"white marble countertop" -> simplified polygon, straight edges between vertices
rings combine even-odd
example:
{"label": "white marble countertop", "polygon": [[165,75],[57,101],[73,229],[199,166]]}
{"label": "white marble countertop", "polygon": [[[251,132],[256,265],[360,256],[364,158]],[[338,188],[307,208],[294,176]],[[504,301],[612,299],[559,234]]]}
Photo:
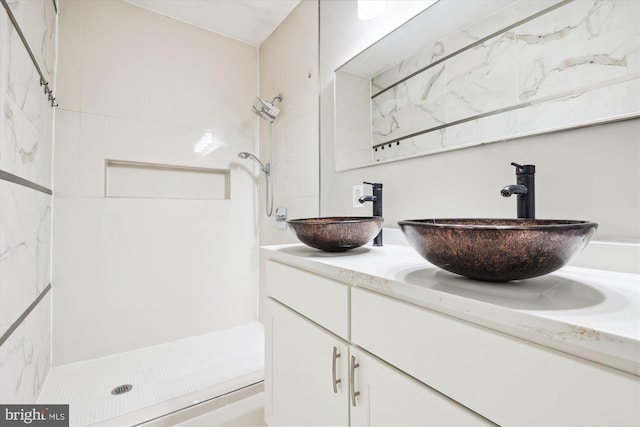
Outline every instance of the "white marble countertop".
{"label": "white marble countertop", "polygon": [[326,276],[354,286],[377,292],[529,341],[640,376],[640,275],[574,267],[566,267],[546,276],[514,282],[484,282],[465,278],[443,270],[427,262],[410,247],[386,244],[382,247],[366,246],[342,253],[323,252],[300,244],[262,246],[262,256]]}

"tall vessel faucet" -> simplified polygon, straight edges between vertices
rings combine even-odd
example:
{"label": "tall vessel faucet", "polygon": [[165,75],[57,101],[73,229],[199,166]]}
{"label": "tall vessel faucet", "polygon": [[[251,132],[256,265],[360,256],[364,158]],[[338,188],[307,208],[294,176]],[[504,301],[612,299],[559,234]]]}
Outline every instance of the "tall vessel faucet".
{"label": "tall vessel faucet", "polygon": [[[365,184],[372,186],[372,195],[366,195],[362,196],[358,199],[360,203],[371,202],[373,206],[373,217],[382,217],[382,193],[383,183],[378,183],[362,182]],[[383,240],[382,229],[373,240],[373,246],[383,246]]]}
{"label": "tall vessel faucet", "polygon": [[516,185],[509,185],[504,187],[501,191],[502,196],[509,197],[513,194],[517,194],[517,218],[522,218],[535,219],[535,165],[522,165],[512,162],[511,165],[516,167]]}

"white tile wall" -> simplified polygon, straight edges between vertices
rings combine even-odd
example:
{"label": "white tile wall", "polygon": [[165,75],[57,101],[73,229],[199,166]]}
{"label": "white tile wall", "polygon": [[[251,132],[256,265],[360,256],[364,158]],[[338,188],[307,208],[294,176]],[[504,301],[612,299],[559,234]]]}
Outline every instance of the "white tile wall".
{"label": "white tile wall", "polygon": [[[298,241],[290,230],[275,229],[275,208],[286,207],[289,218],[313,217],[318,215],[319,182],[318,143],[318,99],[317,95],[318,79],[318,1],[302,1],[260,47],[260,97],[270,100],[279,93],[283,94],[283,102],[275,105],[281,108],[281,112],[273,124],[273,148],[272,171],[274,202],[274,216],[267,218],[264,212],[265,182],[261,176],[258,199],[260,204],[260,244],[272,244]],[[263,161],[269,161],[269,128],[266,122],[260,121],[260,156]]]}
{"label": "white tile wall", "polygon": [[[60,2],[60,16],[58,92],[61,101],[56,126],[55,203],[53,277],[57,292],[54,310],[54,365],[107,355],[221,329],[256,319],[257,313],[257,223],[253,165],[236,157],[238,152],[257,150],[258,118],[249,111],[258,90],[258,57],[256,48],[119,1],[105,0],[94,1],[64,0]],[[130,198],[105,198],[105,160],[113,160],[229,170],[230,196],[229,200],[194,200]],[[203,138],[212,142],[203,149]]]}

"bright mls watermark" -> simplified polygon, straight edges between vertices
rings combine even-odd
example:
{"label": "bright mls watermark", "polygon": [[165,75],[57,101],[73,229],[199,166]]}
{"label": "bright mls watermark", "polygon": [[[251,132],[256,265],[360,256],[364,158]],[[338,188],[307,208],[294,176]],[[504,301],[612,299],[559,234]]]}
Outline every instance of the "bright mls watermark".
{"label": "bright mls watermark", "polygon": [[0,404],[0,425],[10,427],[19,426],[56,427],[69,427],[69,405],[62,404],[50,405],[4,405]]}

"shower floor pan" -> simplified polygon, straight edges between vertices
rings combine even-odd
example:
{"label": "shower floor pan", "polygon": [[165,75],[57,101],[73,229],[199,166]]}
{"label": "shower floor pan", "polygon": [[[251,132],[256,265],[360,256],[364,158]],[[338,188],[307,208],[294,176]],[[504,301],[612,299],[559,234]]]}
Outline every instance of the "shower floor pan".
{"label": "shower floor pan", "polygon": [[143,424],[152,421],[149,425],[164,425],[163,419],[180,419],[178,415],[198,407],[208,410],[214,410],[261,393],[263,388],[264,372],[264,330],[260,322],[252,322],[242,326],[96,359],[54,367],[48,375],[38,400],[38,404],[69,404],[70,427],[99,426],[130,426]]}

